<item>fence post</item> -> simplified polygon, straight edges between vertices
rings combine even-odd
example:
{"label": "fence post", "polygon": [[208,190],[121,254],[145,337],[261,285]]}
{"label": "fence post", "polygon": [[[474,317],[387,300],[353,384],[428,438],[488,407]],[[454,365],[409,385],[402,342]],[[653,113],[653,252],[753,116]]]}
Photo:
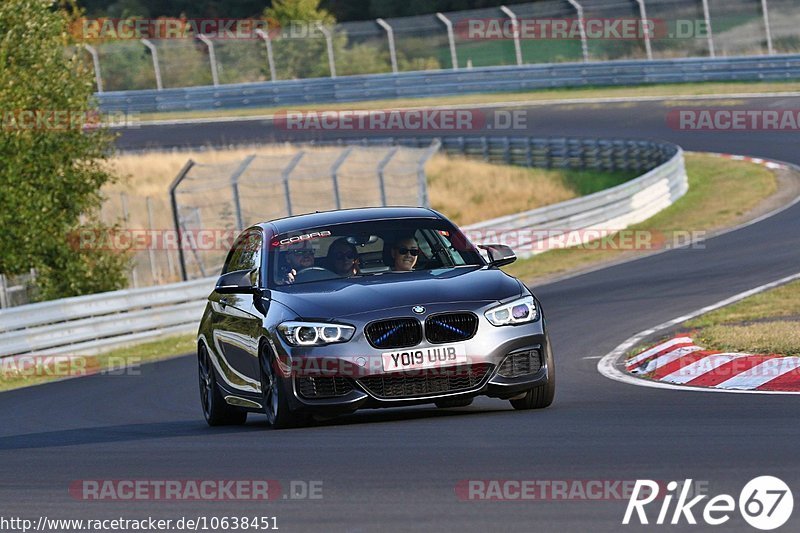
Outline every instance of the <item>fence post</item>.
{"label": "fence post", "polygon": [[707,32],[707,38],[709,50],[709,56],[713,58],[715,55],[715,49],[713,41],[713,34],[709,7],[708,0],[702,0],[702,4],[703,8],[704,16]]}
{"label": "fence post", "polygon": [[332,41],[332,34],[329,28],[323,26],[319,21],[316,25],[318,29],[322,32],[325,37],[326,41],[330,75],[331,78],[337,78],[336,73],[334,51]]}
{"label": "fence post", "polygon": [[95,76],[97,88],[97,93],[103,93],[103,89],[101,73],[100,66],[99,55],[96,49],[92,46],[84,43],[83,45],[85,49],[89,52],[92,57]]}
{"label": "fence post", "polygon": [[589,62],[588,46],[587,37],[585,29],[585,23],[583,7],[575,0],[567,0],[575,9],[577,13],[579,21],[579,27],[581,39],[582,53],[584,62]]}
{"label": "fence post", "polygon": [[290,176],[293,171],[305,154],[304,150],[300,150],[292,159],[284,169],[281,174],[284,188],[284,192],[287,211],[287,216],[292,216],[292,209],[290,189],[289,180],[290,180]]}
{"label": "fence post", "polygon": [[194,165],[194,161],[189,159],[170,186],[169,190],[174,226],[177,236],[177,244],[178,250],[180,271],[182,280],[187,282],[187,274],[185,260],[182,245],[182,235],[176,195],[176,189],[180,184]]}
{"label": "fence post", "polygon": [[[127,227],[130,228],[129,221],[129,212],[127,202],[127,196],[124,192],[120,192],[120,198],[123,216],[123,219]],[[134,264],[131,269],[131,275],[132,283],[134,288],[138,288],[138,278],[136,270],[136,265]]]}
{"label": "fence post", "polygon": [[419,160],[417,168],[418,192],[418,201],[420,206],[429,207],[429,201],[427,189],[426,177],[424,167],[428,160],[439,150],[442,145],[441,140],[437,138],[433,140],[433,142]]}
{"label": "fence post", "polygon": [[[161,276],[155,260],[155,253],[153,249],[153,242],[149,242],[148,251],[150,265],[151,275],[154,284],[161,284]],[[148,222],[148,229],[151,235],[153,231],[153,217],[151,197],[147,195],[145,199],[146,203]]]}
{"label": "fence post", "polygon": [[277,76],[274,61],[271,39],[268,33],[260,29],[256,29],[255,33],[263,39],[265,43],[267,55],[268,66],[270,73],[270,81],[277,81]]}
{"label": "fence post", "polygon": [[239,232],[244,231],[244,222],[242,214],[238,184],[239,179],[255,158],[255,153],[246,157],[237,169],[232,174],[230,178],[234,207],[235,211],[236,225]]}
{"label": "fence post", "polygon": [[452,67],[453,70],[458,70],[458,62],[453,27],[452,23],[445,15],[440,12],[436,13],[437,18],[445,24],[447,31],[448,38],[451,57]]}
{"label": "fence post", "polygon": [[774,50],[772,38],[771,27],[769,16],[768,4],[768,0],[761,0],[762,10],[763,14],[766,33],[768,52],[769,56],[774,54]]}
{"label": "fence post", "polygon": [[341,201],[338,180],[338,173],[339,169],[353,150],[352,145],[343,150],[332,166],[331,169],[331,177],[333,185],[336,209],[341,209]]}
{"label": "fence post", "polygon": [[202,34],[198,34],[197,38],[201,41],[207,46],[209,53],[209,59],[211,68],[212,78],[213,84],[215,87],[219,85],[219,79],[214,46],[212,41],[209,38]]}
{"label": "fence post", "polygon": [[160,67],[157,50],[155,46],[152,42],[147,39],[142,38],[141,42],[150,50],[152,58],[154,69],[157,88],[160,92],[163,88]]}
{"label": "fence post", "polygon": [[512,24],[514,45],[515,47],[516,62],[518,66],[522,66],[522,57],[520,39],[520,31],[518,19],[514,12],[505,5],[501,5],[500,8],[509,18]]}
{"label": "fence post", "polygon": [[639,6],[641,23],[644,36],[644,41],[648,60],[653,60],[652,48],[651,43],[651,37],[648,25],[649,25],[649,21],[647,18],[647,14],[646,9],[645,0],[636,0]]}
{"label": "fence post", "polygon": [[399,151],[399,146],[395,146],[389,150],[387,154],[379,163],[377,169],[381,202],[381,206],[387,206],[387,200],[385,186],[385,176],[384,172],[386,167],[394,156]]}
{"label": "fence post", "polygon": [[389,49],[392,68],[392,72],[396,74],[398,73],[398,69],[394,36],[392,27],[382,18],[376,19],[376,23],[382,27],[386,31]]}
{"label": "fence post", "polygon": [[7,282],[5,274],[0,274],[0,309],[4,308],[9,307],[7,295]]}

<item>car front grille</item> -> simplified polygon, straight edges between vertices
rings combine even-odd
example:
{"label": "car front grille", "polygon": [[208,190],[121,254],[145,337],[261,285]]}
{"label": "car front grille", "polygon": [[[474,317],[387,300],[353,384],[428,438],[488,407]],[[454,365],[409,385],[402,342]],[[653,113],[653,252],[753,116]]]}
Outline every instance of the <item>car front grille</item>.
{"label": "car front grille", "polygon": [[341,396],[348,394],[353,390],[353,385],[351,381],[345,377],[341,376],[298,376],[296,380],[297,389],[301,396],[312,399],[315,398],[327,398]]}
{"label": "car front grille", "polygon": [[487,363],[466,365],[396,373],[390,373],[365,377],[358,380],[358,383],[373,395],[379,398],[409,398],[464,391],[474,388],[480,384],[489,373],[492,365]]}
{"label": "car front grille", "polygon": [[478,319],[473,313],[449,313],[429,316],[425,322],[425,334],[428,341],[432,343],[442,343],[466,340],[473,337],[477,331],[478,323]]}
{"label": "car front grille", "polygon": [[411,318],[397,318],[395,319],[383,320],[374,322],[368,325],[365,329],[366,338],[373,347],[381,349],[402,348],[414,346],[420,343],[422,337],[421,324],[417,319]]}
{"label": "car front grille", "polygon": [[541,367],[541,357],[539,349],[533,349],[509,354],[501,364],[498,370],[498,374],[507,378],[513,378],[538,372]]}

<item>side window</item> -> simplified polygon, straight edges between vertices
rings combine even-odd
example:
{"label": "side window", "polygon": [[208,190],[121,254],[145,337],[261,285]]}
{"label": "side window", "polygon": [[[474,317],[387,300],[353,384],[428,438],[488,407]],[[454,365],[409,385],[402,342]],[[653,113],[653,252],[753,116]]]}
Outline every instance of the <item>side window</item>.
{"label": "side window", "polygon": [[262,246],[262,232],[258,229],[254,229],[245,232],[237,238],[226,260],[222,273],[224,274],[232,271],[243,270],[248,270],[260,267]]}

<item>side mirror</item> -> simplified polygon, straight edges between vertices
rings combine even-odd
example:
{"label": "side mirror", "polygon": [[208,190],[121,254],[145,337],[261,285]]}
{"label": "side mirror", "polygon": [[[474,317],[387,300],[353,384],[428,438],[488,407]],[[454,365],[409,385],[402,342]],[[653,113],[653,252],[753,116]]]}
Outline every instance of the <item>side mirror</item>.
{"label": "side mirror", "polygon": [[479,245],[479,248],[486,250],[488,253],[490,261],[490,265],[498,267],[513,263],[517,258],[513,250],[508,246],[500,244],[488,244],[486,245]]}
{"label": "side mirror", "polygon": [[215,291],[220,294],[255,294],[259,292],[258,286],[255,280],[258,269],[240,270],[226,273],[220,276],[216,284]]}

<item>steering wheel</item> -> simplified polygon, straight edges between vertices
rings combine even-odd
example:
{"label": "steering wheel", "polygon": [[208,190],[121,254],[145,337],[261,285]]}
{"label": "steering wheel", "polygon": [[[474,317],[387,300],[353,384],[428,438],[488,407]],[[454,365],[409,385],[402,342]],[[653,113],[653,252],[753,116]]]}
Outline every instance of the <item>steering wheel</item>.
{"label": "steering wheel", "polygon": [[302,281],[315,281],[329,279],[336,277],[335,273],[323,267],[313,266],[299,270],[295,276],[295,280],[299,281],[302,277]]}

